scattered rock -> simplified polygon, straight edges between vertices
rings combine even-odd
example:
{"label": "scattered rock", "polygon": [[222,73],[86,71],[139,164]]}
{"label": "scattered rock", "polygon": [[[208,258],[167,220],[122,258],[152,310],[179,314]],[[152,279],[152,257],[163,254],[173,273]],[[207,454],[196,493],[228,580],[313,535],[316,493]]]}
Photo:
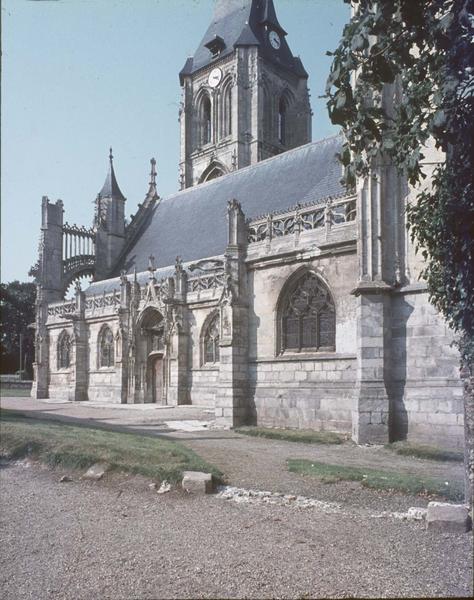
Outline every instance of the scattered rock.
{"label": "scattered rock", "polygon": [[407,512],[407,516],[408,520],[426,520],[427,512],[428,508],[416,507],[410,507]]}
{"label": "scattered rock", "polygon": [[148,485],[148,487],[152,490],[156,490],[157,488],[157,483],[153,482]]}
{"label": "scattered rock", "polygon": [[407,512],[394,512],[388,513],[385,511],[377,515],[370,515],[376,517],[392,517],[398,519],[410,521],[418,521],[426,519],[427,509],[419,507],[410,507]]}
{"label": "scattered rock", "polygon": [[208,494],[213,493],[213,487],[212,474],[194,471],[185,471],[183,474],[182,487],[187,493]]}
{"label": "scattered rock", "polygon": [[64,475],[60,478],[59,482],[62,483],[67,482],[71,482],[73,481],[72,478],[66,475]]}
{"label": "scattered rock", "polygon": [[472,526],[471,520],[468,513],[468,507],[465,505],[456,505],[448,503],[434,502],[430,502],[428,505],[426,521],[427,521],[427,529],[448,533],[463,533],[469,531]]}
{"label": "scattered rock", "polygon": [[169,492],[171,489],[171,484],[165,480],[164,480],[161,484],[160,488],[157,491],[158,494],[163,494]]}
{"label": "scattered rock", "polygon": [[327,513],[338,513],[342,511],[340,505],[332,502],[325,502],[312,498],[302,496],[290,495],[285,495],[281,493],[274,493],[267,491],[248,490],[231,486],[220,486],[218,489],[218,497],[223,499],[230,500],[239,503],[249,503],[272,504],[297,508],[315,508]]}
{"label": "scattered rock", "polygon": [[102,463],[97,463],[92,465],[82,477],[82,479],[96,480],[100,480],[109,469],[109,465]]}

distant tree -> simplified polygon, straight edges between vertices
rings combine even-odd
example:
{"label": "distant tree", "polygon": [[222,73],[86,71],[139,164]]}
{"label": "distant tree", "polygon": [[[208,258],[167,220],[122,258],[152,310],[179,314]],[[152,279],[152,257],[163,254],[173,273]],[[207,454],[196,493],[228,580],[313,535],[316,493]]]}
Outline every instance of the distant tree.
{"label": "distant tree", "polygon": [[[341,155],[346,183],[354,185],[356,178],[368,175],[375,159],[381,155],[392,161],[416,189],[425,175],[422,164],[424,148],[430,137],[445,154],[445,161],[436,167],[430,187],[418,193],[417,200],[408,207],[408,218],[412,236],[426,261],[422,275],[427,283],[431,301],[440,311],[457,334],[464,378],[466,499],[472,503],[474,472],[474,407],[473,384],[474,346],[474,153],[472,147],[474,136],[474,0],[353,0],[354,16],[345,27],[339,47],[332,53],[333,61],[327,85],[328,107],[332,122],[343,127],[347,139]],[[385,84],[401,83],[401,99],[390,116],[384,112],[380,101]]]}
{"label": "distant tree", "polygon": [[30,377],[32,373],[32,363],[34,355],[34,332],[28,326],[35,322],[35,310],[36,286],[32,283],[22,283],[17,280],[7,284],[0,284],[0,308],[1,312],[0,331],[0,341],[1,373],[15,373],[20,367],[20,335],[22,335],[22,366]]}

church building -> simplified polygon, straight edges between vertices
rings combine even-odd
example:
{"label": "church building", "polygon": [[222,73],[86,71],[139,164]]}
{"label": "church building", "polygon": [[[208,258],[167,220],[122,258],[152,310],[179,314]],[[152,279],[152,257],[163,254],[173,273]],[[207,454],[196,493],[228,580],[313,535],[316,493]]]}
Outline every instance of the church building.
{"label": "church building", "polygon": [[[187,59],[179,75],[182,94],[180,113],[180,191],[160,198],[153,158],[148,189],[133,219],[125,221],[126,198],[119,187],[110,150],[108,174],[97,197],[92,227],[67,224],[63,203],[43,197],[39,259],[32,271],[37,283],[36,355],[33,397],[41,399],[213,407],[217,424],[230,428],[242,424],[348,432],[357,443],[381,443],[401,439],[457,447],[463,440],[462,393],[457,356],[448,327],[428,301],[426,286],[419,279],[421,264],[406,229],[405,206],[415,194],[390,165],[381,164],[353,190],[341,185],[342,169],[337,157],[343,142],[342,134],[312,142],[308,75],[301,60],[293,55],[271,0],[216,0],[212,21],[193,57]],[[92,284],[83,291],[77,280],[91,275]],[[65,299],[68,288],[76,282],[74,299]],[[385,102],[391,102],[396,93],[388,86]]]}

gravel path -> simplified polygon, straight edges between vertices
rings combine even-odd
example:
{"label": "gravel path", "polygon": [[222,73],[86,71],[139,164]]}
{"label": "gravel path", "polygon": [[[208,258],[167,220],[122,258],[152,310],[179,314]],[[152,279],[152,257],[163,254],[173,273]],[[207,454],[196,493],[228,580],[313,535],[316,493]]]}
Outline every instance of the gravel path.
{"label": "gravel path", "polygon": [[1,538],[0,583],[3,600],[84,599],[218,598],[393,597],[421,597],[468,596],[472,594],[472,534],[457,535],[428,533],[421,523],[400,521],[388,518],[376,519],[358,514],[327,514],[316,509],[237,504],[214,497],[190,497],[176,491],[160,496],[148,489],[147,482],[140,479],[116,479],[95,483],[85,482],[57,483],[61,473],[20,463],[1,469]]}

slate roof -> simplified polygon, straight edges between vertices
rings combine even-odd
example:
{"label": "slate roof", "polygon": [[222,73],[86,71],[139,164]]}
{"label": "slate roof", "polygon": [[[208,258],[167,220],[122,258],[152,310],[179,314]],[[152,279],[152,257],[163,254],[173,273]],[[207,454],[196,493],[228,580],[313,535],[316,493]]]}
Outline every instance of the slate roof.
{"label": "slate roof", "polygon": [[[214,12],[213,20],[192,58],[188,58],[180,74],[180,80],[185,75],[189,75],[215,62],[209,49],[206,45],[218,35],[224,41],[225,47],[218,58],[224,57],[232,53],[237,46],[259,46],[260,54],[280,67],[287,69],[299,76],[304,77],[308,76],[299,58],[294,57],[285,39],[286,33],[279,23],[274,8],[273,0],[217,0]],[[266,30],[267,26],[276,30],[281,36],[281,47],[276,51],[270,44]]]}
{"label": "slate roof", "polygon": [[342,168],[334,155],[341,150],[343,140],[341,134],[316,142],[310,143],[205,183],[187,189],[165,198],[152,208],[139,237],[125,253],[123,262],[117,270],[125,269],[127,273],[146,271],[149,255],[154,254],[156,267],[166,267],[175,263],[176,256],[180,256],[184,262],[220,255],[224,252],[227,242],[227,202],[233,198],[240,202],[246,218],[253,218],[271,212],[283,211],[301,203],[322,201],[329,196],[344,196],[345,190],[341,184]]}

